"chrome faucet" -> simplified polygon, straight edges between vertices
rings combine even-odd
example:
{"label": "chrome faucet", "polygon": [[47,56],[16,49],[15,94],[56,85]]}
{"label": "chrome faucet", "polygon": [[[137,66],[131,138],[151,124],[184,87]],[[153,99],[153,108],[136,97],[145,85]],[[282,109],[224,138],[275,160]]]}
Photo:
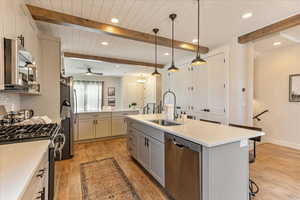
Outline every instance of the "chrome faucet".
{"label": "chrome faucet", "polygon": [[178,116],[176,112],[176,94],[172,91],[170,89],[164,93],[163,96],[163,110],[165,106],[165,98],[167,94],[172,94],[174,98],[174,114],[173,112],[174,116],[174,120],[176,120]]}

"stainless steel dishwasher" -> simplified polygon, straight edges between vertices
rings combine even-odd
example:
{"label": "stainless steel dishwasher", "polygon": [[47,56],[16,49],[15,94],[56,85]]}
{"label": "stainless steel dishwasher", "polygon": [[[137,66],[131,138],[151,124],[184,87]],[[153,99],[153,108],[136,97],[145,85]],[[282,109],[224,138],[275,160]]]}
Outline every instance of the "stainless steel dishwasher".
{"label": "stainless steel dishwasher", "polygon": [[168,193],[176,200],[202,200],[202,173],[201,175],[202,150],[201,145],[194,143],[173,135],[166,133],[165,134],[165,186]]}

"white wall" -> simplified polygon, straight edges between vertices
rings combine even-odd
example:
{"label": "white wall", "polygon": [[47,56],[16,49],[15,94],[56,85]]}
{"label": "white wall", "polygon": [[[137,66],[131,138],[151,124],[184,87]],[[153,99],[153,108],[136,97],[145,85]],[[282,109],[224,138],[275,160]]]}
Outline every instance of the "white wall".
{"label": "white wall", "polygon": [[122,108],[128,108],[130,104],[134,102],[137,103],[137,108],[143,108],[144,102],[144,84],[140,83],[137,83],[137,80],[140,78],[136,76],[124,76],[122,79]]}
{"label": "white wall", "polygon": [[[4,57],[3,48],[4,50],[3,43],[3,37],[10,38],[16,38],[22,34],[25,38],[25,48],[29,50],[37,60],[37,63],[39,63],[39,43],[37,35],[37,29],[35,23],[32,19],[30,14],[25,5],[23,0],[1,0],[0,3],[0,89],[4,89],[4,66],[3,55]],[[7,110],[18,110],[20,107],[20,99],[19,95],[9,94],[0,93],[0,104],[7,105]]]}
{"label": "white wall", "polygon": [[[253,93],[253,68],[254,66],[253,61],[254,59],[253,46],[251,43],[242,45],[238,43],[236,38],[234,38],[230,45],[229,73],[229,110],[230,108],[229,117],[229,122],[234,124],[247,125],[251,126],[252,124],[253,109],[252,105]],[[245,91],[242,91],[244,87]]]}
{"label": "white wall", "polygon": [[103,86],[104,86],[103,90],[104,100],[104,106],[107,106],[108,98],[108,88],[110,87],[114,87],[116,96],[115,95],[116,103],[115,109],[116,108],[122,108],[122,86],[121,88],[122,78],[120,77],[100,76],[88,76],[90,77],[84,76],[74,76],[74,80],[89,80],[102,81],[104,82]]}
{"label": "white wall", "polygon": [[281,48],[267,52],[256,57],[255,61],[254,96],[255,100],[254,107],[255,113],[259,113],[265,109],[269,109],[271,111],[260,118],[263,120],[260,122],[255,122],[256,126],[262,127],[266,134],[264,138],[267,142],[270,142],[300,149],[300,136],[299,132],[300,122],[300,103],[295,103],[289,102],[289,74],[300,74],[300,59],[299,55],[300,49],[300,44],[282,48]]}
{"label": "white wall", "polygon": [[10,111],[15,111],[20,109],[20,96],[16,94],[10,94],[0,93],[0,105],[4,105],[8,113]]}

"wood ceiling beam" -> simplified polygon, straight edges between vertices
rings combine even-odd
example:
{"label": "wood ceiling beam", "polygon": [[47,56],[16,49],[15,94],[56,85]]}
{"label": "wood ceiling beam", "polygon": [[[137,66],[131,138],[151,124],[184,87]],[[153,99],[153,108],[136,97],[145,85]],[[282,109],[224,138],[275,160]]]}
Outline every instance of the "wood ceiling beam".
{"label": "wood ceiling beam", "polygon": [[[33,18],[33,19],[46,22],[60,25],[69,26],[77,28],[81,30],[86,30],[94,32],[100,32],[119,37],[147,43],[154,44],[155,36],[151,34],[141,32],[123,28],[116,26],[103,23],[87,19],[66,14],[46,9],[26,4],[27,6]],[[185,42],[179,41],[174,41],[174,48],[189,51],[197,51],[197,46],[193,44]],[[158,37],[158,45],[167,47],[171,47],[171,39],[163,37]],[[200,46],[200,52],[204,54],[208,53],[209,49],[203,46]]]}
{"label": "wood ceiling beam", "polygon": [[[89,60],[93,60],[106,62],[120,64],[133,65],[151,67],[155,67],[155,65],[156,64],[152,63],[137,61],[123,59],[106,57],[90,55],[78,54],[79,53],[64,52],[64,57],[76,58]],[[164,66],[163,64],[159,64],[158,63],[157,68],[164,68]]]}
{"label": "wood ceiling beam", "polygon": [[243,44],[248,42],[253,41],[266,36],[282,31],[295,26],[300,25],[300,14],[293,16],[280,21],[264,27],[255,31],[249,33],[241,36],[238,39],[239,43]]}

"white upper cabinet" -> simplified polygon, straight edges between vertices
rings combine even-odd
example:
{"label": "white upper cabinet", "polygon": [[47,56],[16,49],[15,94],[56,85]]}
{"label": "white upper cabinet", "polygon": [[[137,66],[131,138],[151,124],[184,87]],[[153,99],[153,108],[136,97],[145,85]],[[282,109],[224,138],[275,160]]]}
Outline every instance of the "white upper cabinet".
{"label": "white upper cabinet", "polygon": [[156,103],[156,77],[151,76],[147,78],[145,83],[144,84],[144,104],[151,103]]}
{"label": "white upper cabinet", "polygon": [[209,110],[208,115],[209,120],[219,121],[221,122],[225,122],[226,104],[226,71],[224,53],[213,56],[212,56],[207,59],[208,63],[208,82],[207,109]]}
{"label": "white upper cabinet", "polygon": [[[225,64],[225,54],[222,52],[205,58],[208,62],[206,64],[199,66],[191,66],[189,62],[181,66],[178,72],[171,73],[165,72],[163,75],[163,91],[170,89],[175,92],[177,99],[177,106],[180,106],[182,110],[186,111],[188,115],[192,115],[199,119],[204,119],[218,121],[225,123],[226,119],[226,108],[227,92],[226,88],[227,76],[227,70]],[[166,98],[166,103],[173,103],[173,100],[169,97]]]}

